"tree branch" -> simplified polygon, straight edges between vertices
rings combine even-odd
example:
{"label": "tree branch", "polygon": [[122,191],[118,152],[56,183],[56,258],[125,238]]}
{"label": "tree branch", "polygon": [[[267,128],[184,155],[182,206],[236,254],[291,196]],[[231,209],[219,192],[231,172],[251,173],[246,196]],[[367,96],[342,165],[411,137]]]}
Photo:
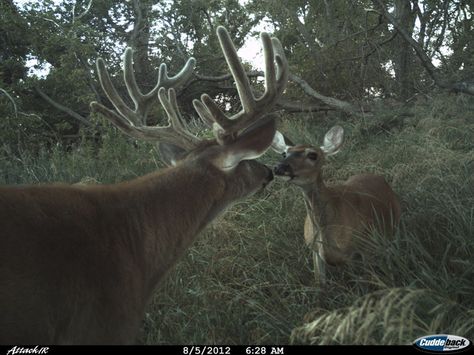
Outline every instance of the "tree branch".
{"label": "tree branch", "polygon": [[371,55],[375,53],[383,46],[395,39],[396,35],[395,31],[390,37],[378,43],[373,44],[369,43],[371,44],[373,48],[371,50],[364,54],[359,56],[349,58],[341,60],[341,62],[347,62],[351,61],[362,60],[366,61]]}
{"label": "tree branch", "polygon": [[97,89],[96,86],[97,81],[94,80],[91,73],[92,73],[91,69],[87,63],[87,61],[85,60],[75,52],[75,55],[79,62],[82,67],[83,67],[85,74],[87,77],[88,84],[91,89],[94,93],[95,97],[95,100],[100,103],[102,103],[102,100],[100,94]]}
{"label": "tree branch", "polygon": [[316,91],[303,79],[294,74],[289,74],[289,79],[300,86],[306,94],[316,99],[321,101],[325,104],[338,110],[357,117],[362,117],[361,111],[350,103],[330,97],[325,96],[321,94]]}
{"label": "tree branch", "polygon": [[[290,74],[289,79],[300,86],[307,95],[313,98],[323,102],[326,106],[296,102],[292,102],[285,100],[280,100],[277,104],[279,107],[293,113],[300,112],[310,112],[336,110],[341,111],[357,117],[361,117],[361,111],[349,103],[344,101],[322,95],[313,89],[306,81],[294,74]],[[228,80],[232,78],[232,74],[226,74],[218,76],[206,76],[195,73],[194,76],[199,80],[215,82],[219,82]],[[251,71],[247,73],[247,77],[253,77],[264,76],[263,71]]]}
{"label": "tree branch", "polygon": [[436,67],[432,63],[430,59],[418,44],[401,26],[395,19],[387,10],[381,0],[373,0],[378,6],[382,12],[382,15],[394,26],[397,31],[414,49],[417,55],[430,76],[435,82],[439,82],[441,80],[438,76]]}
{"label": "tree branch", "polygon": [[283,109],[287,112],[292,113],[296,113],[307,112],[305,113],[314,112],[318,112],[322,111],[327,112],[335,109],[328,106],[324,106],[320,105],[304,103],[300,102],[292,102],[281,98],[277,103],[277,108]]}
{"label": "tree branch", "polygon": [[324,72],[322,65],[320,50],[320,46],[318,42],[312,37],[298,16],[296,10],[290,11],[287,0],[282,3],[284,11],[287,13],[288,18],[290,18],[296,26],[297,31],[308,48],[309,52],[312,57],[314,62],[321,74],[325,77],[328,76]]}
{"label": "tree branch", "polygon": [[83,124],[91,128],[92,124],[92,123],[84,117],[65,106],[55,101],[51,98],[45,93],[37,86],[34,86],[35,91],[46,101],[54,107],[59,110],[67,114],[71,117]]}
{"label": "tree branch", "polygon": [[92,0],[89,0],[89,2],[86,7],[84,11],[78,15],[76,17],[75,12],[77,3],[78,2],[74,3],[72,11],[72,21],[74,24],[75,20],[77,20],[83,17],[90,11],[92,4]]}
{"label": "tree branch", "polygon": [[0,87],[0,92],[2,93],[9,99],[13,106],[15,116],[19,115],[18,114],[17,106],[15,100],[11,97],[13,96],[9,95],[7,91],[1,88]]}
{"label": "tree branch", "polygon": [[421,62],[422,65],[426,70],[437,86],[444,89],[448,89],[457,92],[465,93],[470,95],[474,95],[474,83],[470,82],[457,82],[453,83],[448,81],[441,77],[437,68],[432,63],[430,59],[419,45],[401,26],[387,10],[381,0],[372,0],[381,11],[383,16],[391,23],[399,34],[412,46]]}

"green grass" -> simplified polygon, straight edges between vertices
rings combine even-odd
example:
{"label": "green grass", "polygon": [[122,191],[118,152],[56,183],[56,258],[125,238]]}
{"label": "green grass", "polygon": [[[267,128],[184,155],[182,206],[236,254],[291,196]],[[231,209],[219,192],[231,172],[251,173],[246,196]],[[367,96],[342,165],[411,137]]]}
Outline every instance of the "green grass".
{"label": "green grass", "polygon": [[[296,141],[320,145],[326,130],[336,123],[343,125],[346,131],[346,141],[340,153],[329,159],[324,173],[329,183],[341,181],[356,173],[372,172],[384,175],[402,200],[402,224],[392,241],[376,234],[365,246],[371,256],[362,262],[337,269],[331,268],[327,286],[323,290],[315,285],[310,251],[303,245],[304,208],[301,191],[278,180],[263,193],[239,203],[203,232],[156,293],[147,311],[140,342],[150,344],[408,344],[420,336],[438,333],[454,334],[474,339],[474,141],[473,100],[453,97],[434,100],[429,106],[413,107],[410,116],[391,112],[377,118],[348,122],[310,117],[281,121],[281,130]],[[0,183],[33,183],[51,181],[77,182],[90,180],[105,183],[129,179],[161,167],[155,151],[147,144],[134,145],[112,130],[98,148],[86,141],[65,153],[62,146],[32,152],[12,151],[7,144],[0,146]],[[280,157],[269,153],[263,160],[273,165]]]}

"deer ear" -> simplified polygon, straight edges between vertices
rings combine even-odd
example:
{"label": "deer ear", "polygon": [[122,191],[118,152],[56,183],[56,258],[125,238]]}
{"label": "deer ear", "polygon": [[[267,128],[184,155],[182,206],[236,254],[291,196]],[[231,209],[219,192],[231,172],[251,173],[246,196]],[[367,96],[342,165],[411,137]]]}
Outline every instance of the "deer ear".
{"label": "deer ear", "polygon": [[230,170],[236,167],[242,160],[252,160],[257,158],[264,154],[271,146],[276,130],[276,123],[273,115],[269,115],[268,119],[262,119],[242,132],[234,142],[226,145],[220,146],[219,154],[214,158],[213,162],[215,166],[222,170]]}
{"label": "deer ear", "polygon": [[284,136],[281,132],[277,131],[276,130],[271,146],[272,150],[279,154],[286,153],[288,149],[293,144],[288,144],[286,143],[290,140],[288,138]]}
{"label": "deer ear", "polygon": [[178,162],[186,157],[187,151],[179,146],[169,143],[159,143],[158,148],[163,162],[168,166],[176,166]]}
{"label": "deer ear", "polygon": [[344,129],[340,126],[334,126],[327,132],[324,138],[324,144],[320,147],[327,156],[333,155],[337,153],[342,145],[344,136]]}

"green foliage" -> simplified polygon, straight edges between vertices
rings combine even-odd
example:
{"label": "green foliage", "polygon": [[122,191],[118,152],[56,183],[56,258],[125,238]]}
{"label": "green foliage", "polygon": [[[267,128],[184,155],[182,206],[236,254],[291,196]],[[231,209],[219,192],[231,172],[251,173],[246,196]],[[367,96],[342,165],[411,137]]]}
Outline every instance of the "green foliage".
{"label": "green foliage", "polygon": [[[330,184],[362,171],[384,174],[403,200],[402,226],[392,241],[376,234],[366,245],[370,258],[340,269],[332,269],[327,288],[321,290],[315,285],[310,252],[304,246],[302,235],[305,212],[300,191],[277,180],[263,193],[237,204],[203,233],[156,293],[143,325],[142,343],[165,344],[214,343],[219,344],[280,343],[333,344],[407,344],[428,333],[452,333],[474,339],[474,244],[474,146],[473,99],[462,96],[431,94],[400,107],[386,100],[375,106],[378,117],[342,122],[332,113],[323,118],[316,113],[283,119],[279,128],[294,141],[320,145],[325,132],[335,123],[344,125],[347,137],[342,152],[330,160],[324,172]],[[120,72],[120,56],[124,46],[130,44],[137,16],[133,2],[94,1],[90,11],[83,14],[88,1],[67,0],[58,5],[50,0],[15,7],[11,1],[0,1],[0,129],[0,184],[53,182],[112,183],[133,178],[162,167],[151,144],[133,141],[89,114],[89,101],[103,99],[94,76],[94,60],[99,56],[104,58],[121,94],[125,92]],[[372,9],[372,1],[275,1],[250,1],[243,5],[237,0],[166,1],[154,6],[146,0],[141,1],[150,9],[147,20],[152,29],[146,43],[150,43],[150,69],[166,61],[174,74],[190,54],[197,58],[199,74],[216,75],[227,73],[214,31],[218,25],[225,25],[239,48],[257,23],[268,23],[283,44],[293,73],[300,75],[320,93],[349,100],[394,96],[397,84],[392,72],[398,42],[392,42],[393,31]],[[472,77],[472,17],[466,16],[467,3],[424,0],[426,33],[415,33],[429,55],[441,61],[441,69],[456,79]],[[192,113],[191,100],[204,93],[234,96],[233,86],[194,81],[179,97],[184,112]],[[38,86],[52,98],[92,121],[96,128],[86,129],[34,93]],[[49,64],[47,77],[26,77],[29,58],[38,59],[37,69]],[[418,64],[410,66],[419,91],[426,91],[429,81]],[[301,91],[292,85],[285,94],[288,99],[301,99]],[[271,166],[280,158],[270,154],[263,159]],[[150,70],[141,77],[155,80]],[[150,116],[162,117],[159,107]],[[444,16],[444,4],[452,6]],[[450,48],[446,54],[437,49]]]}
{"label": "green foliage", "polygon": [[[293,72],[306,80],[312,87],[326,95],[349,100],[366,96],[366,90],[370,88],[383,91],[390,79],[389,72],[379,64],[387,60],[387,52],[383,46],[379,47],[377,43],[389,36],[386,28],[379,23],[379,19],[375,14],[365,11],[372,6],[372,1],[308,1],[304,0],[290,1],[252,1],[249,10],[266,17],[275,28],[275,36],[281,40],[284,47]],[[300,93],[293,90],[293,94],[297,97]]]}
{"label": "green foliage", "polygon": [[155,149],[148,143],[135,142],[131,145],[131,140],[110,126],[106,126],[103,131],[99,142],[83,133],[81,142],[76,145],[64,145],[59,143],[53,144],[53,139],[46,143],[43,137],[43,146],[36,145],[32,150],[26,150],[14,140],[10,145],[4,144],[0,146],[0,184],[38,183],[43,182],[53,182],[76,183],[89,181],[103,184],[114,183],[144,175],[162,165],[157,163]]}
{"label": "green foliage", "polygon": [[[470,100],[453,101],[451,97],[440,97],[426,104],[413,107],[411,111],[398,111],[403,123],[391,129],[387,122],[391,111],[377,119],[352,123],[329,120],[323,122],[316,116],[300,120],[290,119],[281,121],[280,129],[294,140],[319,145],[327,129],[338,122],[346,128],[346,141],[340,153],[330,159],[324,171],[328,183],[344,180],[352,174],[370,172],[383,174],[401,198],[403,213],[400,229],[392,240],[374,232],[373,238],[363,244],[368,256],[345,267],[331,268],[327,288],[316,287],[310,252],[303,243],[304,206],[300,190],[278,180],[257,196],[240,202],[203,232],[157,291],[147,311],[140,342],[148,344],[289,344],[409,344],[417,337],[433,333],[449,333],[474,338],[474,174],[472,138],[474,128],[469,117],[474,102]],[[62,146],[44,147],[34,154],[26,151],[15,153],[5,143],[0,150],[0,182],[9,184],[53,181],[93,183],[109,183],[133,178],[159,168],[153,147],[129,140],[115,129],[108,128],[99,143],[83,138],[81,143],[66,149]],[[280,157],[269,153],[263,160],[272,166]]]}
{"label": "green foliage", "polygon": [[0,4],[0,87],[7,85],[14,85],[25,76],[26,72],[25,63],[25,58],[28,49],[27,28],[25,21],[18,13],[13,5],[3,0]]}
{"label": "green foliage", "polygon": [[[89,104],[91,100],[107,102],[96,80],[94,62],[99,56],[105,59],[113,81],[124,98],[128,102],[120,71],[121,56],[126,45],[134,47],[139,87],[148,88],[154,84],[156,76],[155,70],[163,61],[169,65],[171,73],[175,73],[192,54],[197,60],[197,72],[208,77],[229,73],[221,54],[215,32],[217,25],[225,25],[238,48],[263,25],[282,41],[292,72],[302,77],[321,94],[350,101],[359,101],[376,97],[400,97],[410,100],[414,85],[418,91],[430,91],[431,80],[409,49],[404,66],[399,63],[400,38],[377,12],[371,0],[351,1],[335,0],[249,1],[244,4],[236,0],[188,0],[155,2],[148,0],[121,2],[109,0],[94,2],[88,7],[89,1],[66,0],[59,3],[48,0],[20,2],[4,1],[0,3],[0,86],[16,99],[19,111],[39,115],[59,136],[77,134],[81,127],[79,121],[38,95],[36,88],[40,89],[52,99],[86,119],[90,118]],[[409,28],[429,57],[439,61],[442,72],[451,79],[469,80],[472,75],[472,39],[473,25],[468,3],[452,4],[447,1],[424,0],[420,3],[418,15],[413,1],[406,26],[415,22],[409,19],[417,15],[421,28]],[[180,93],[181,110],[186,114],[195,115],[191,102],[205,92],[214,97],[235,98],[236,91],[231,82],[222,82],[191,80],[191,84]],[[301,100],[302,93],[298,85],[291,85],[285,94],[288,100]],[[393,8],[396,16],[399,4],[408,4],[403,1],[386,1],[386,7]],[[37,62],[27,76],[28,67]],[[403,67],[409,73],[399,74]]]}

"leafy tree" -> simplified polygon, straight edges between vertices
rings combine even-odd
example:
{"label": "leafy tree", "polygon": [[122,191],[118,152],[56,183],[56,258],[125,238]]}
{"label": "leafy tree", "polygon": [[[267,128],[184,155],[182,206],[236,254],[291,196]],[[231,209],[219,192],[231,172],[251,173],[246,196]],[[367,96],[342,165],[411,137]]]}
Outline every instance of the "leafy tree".
{"label": "leafy tree", "polygon": [[364,10],[370,7],[370,1],[309,1],[305,0],[291,1],[278,1],[269,0],[252,2],[252,9],[268,20],[275,27],[275,35],[282,40],[294,73],[305,79],[311,86],[328,95],[345,99],[360,99],[364,97],[368,89],[373,88],[380,90],[384,88],[389,76],[387,72],[379,63],[387,60],[387,53],[384,46],[387,39],[386,30],[380,23],[380,17]]}
{"label": "leafy tree", "polygon": [[11,86],[18,83],[18,81],[25,78],[27,70],[25,64],[29,48],[29,42],[27,34],[27,25],[25,19],[18,13],[17,9],[12,0],[2,0],[0,3],[0,87]]}
{"label": "leafy tree", "polygon": [[[398,0],[251,0],[243,4],[236,0],[195,0],[159,1],[145,0],[117,1],[65,0],[59,3],[52,0],[24,2],[20,5],[12,0],[0,0],[0,89],[0,110],[4,115],[16,111],[36,114],[61,135],[76,134],[80,127],[93,127],[97,124],[90,119],[89,101],[94,100],[108,104],[98,84],[95,73],[95,59],[100,56],[105,59],[112,78],[127,101],[121,73],[121,56],[126,46],[133,47],[137,80],[144,91],[156,84],[156,68],[163,62],[168,64],[170,73],[176,72],[191,55],[198,59],[195,75],[179,94],[182,111],[186,114],[194,114],[191,102],[204,92],[230,101],[232,109],[239,110],[234,86],[227,75],[228,69],[221,54],[215,32],[217,25],[226,25],[237,47],[241,47],[250,35],[256,35],[254,27],[264,22],[283,43],[291,68],[291,85],[281,106],[291,112],[334,109],[356,116],[367,114],[366,109],[374,110],[369,101],[376,97],[410,100],[415,93],[429,93],[433,83],[442,88],[469,93],[474,92],[472,79],[474,74],[472,1]],[[32,59],[36,60],[36,74],[40,68],[47,68],[43,76],[28,75],[28,66]],[[259,75],[248,65],[252,79]],[[301,100],[303,92],[310,100]],[[150,117],[162,117],[153,113]]]}

